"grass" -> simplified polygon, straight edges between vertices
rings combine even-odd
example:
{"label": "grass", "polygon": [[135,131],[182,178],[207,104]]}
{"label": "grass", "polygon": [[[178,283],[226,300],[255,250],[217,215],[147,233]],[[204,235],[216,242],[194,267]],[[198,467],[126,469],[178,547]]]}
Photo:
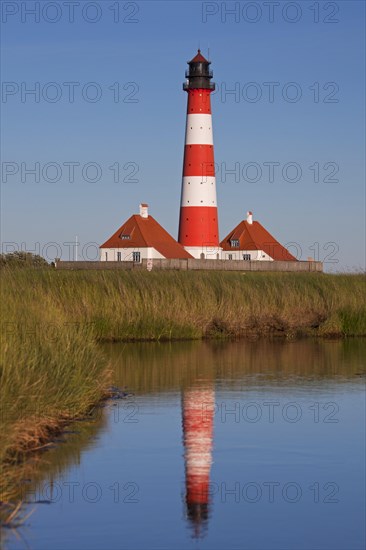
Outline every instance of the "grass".
{"label": "grass", "polygon": [[[363,275],[345,275],[269,273],[181,272],[177,271],[163,272],[85,271],[65,272],[34,270],[18,270],[4,273],[3,284],[5,306],[13,302],[13,322],[15,316],[20,322],[19,330],[26,341],[32,333],[46,333],[49,340],[56,340],[61,335],[70,346],[79,331],[88,343],[94,340],[115,341],[204,338],[210,336],[233,336],[307,333],[325,336],[353,336],[366,334],[365,279]],[[19,311],[23,312],[20,320]]]}
{"label": "grass", "polygon": [[0,457],[1,472],[0,501],[9,501],[14,490],[13,466],[19,464],[30,452],[43,447],[74,418],[87,412],[103,395],[108,384],[108,367],[104,355],[98,350],[92,330],[85,323],[78,327],[68,324],[68,319],[60,307],[38,287],[46,272],[39,273],[39,278],[34,270],[22,270],[10,271],[4,270],[1,280],[1,303],[2,323],[0,337],[1,352],[0,373],[1,396],[0,421],[1,438]]}
{"label": "grass", "polygon": [[363,275],[336,275],[316,274],[193,272],[57,271],[50,269],[4,269],[1,277],[2,293],[1,361],[0,365],[1,407],[0,427],[2,435],[0,462],[4,467],[2,494],[11,495],[11,466],[18,463],[31,451],[44,445],[76,416],[83,414],[101,398],[108,384],[108,365],[96,342],[104,341],[165,340],[280,335],[288,337],[305,334],[337,337],[366,335],[365,280]]}

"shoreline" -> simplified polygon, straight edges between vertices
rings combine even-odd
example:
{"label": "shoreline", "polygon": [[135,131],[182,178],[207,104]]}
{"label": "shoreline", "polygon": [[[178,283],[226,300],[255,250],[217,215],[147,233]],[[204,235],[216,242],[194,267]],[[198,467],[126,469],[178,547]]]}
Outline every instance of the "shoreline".
{"label": "shoreline", "polygon": [[[2,472],[0,490],[0,528],[14,527],[13,521],[8,522],[8,517],[12,518],[12,513],[8,514],[14,507],[13,503],[16,502],[20,513],[24,503],[21,482],[23,478],[33,474],[38,465],[42,466],[41,455],[59,444],[58,438],[67,433],[69,427],[79,422],[86,422],[95,420],[92,415],[93,411],[102,408],[103,404],[115,395],[111,388],[103,388],[98,399],[85,410],[79,412],[76,416],[63,414],[45,419],[40,417],[32,419],[31,426],[18,431],[13,445],[7,448],[7,453],[0,463]],[[35,464],[32,463],[32,458],[35,458]],[[13,519],[17,520],[18,512]]]}

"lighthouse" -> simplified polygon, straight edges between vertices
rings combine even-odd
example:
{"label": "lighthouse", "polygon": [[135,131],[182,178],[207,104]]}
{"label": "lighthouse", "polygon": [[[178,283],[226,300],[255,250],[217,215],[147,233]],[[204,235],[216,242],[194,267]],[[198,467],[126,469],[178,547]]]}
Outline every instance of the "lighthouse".
{"label": "lighthouse", "polygon": [[210,63],[199,51],[192,60],[188,62],[189,68],[186,72],[186,81],[182,86],[188,95],[182,185],[178,242],[194,257],[215,259],[220,257],[217,204],[211,107],[210,94],[215,88],[215,84],[211,82],[212,72],[209,67]]}

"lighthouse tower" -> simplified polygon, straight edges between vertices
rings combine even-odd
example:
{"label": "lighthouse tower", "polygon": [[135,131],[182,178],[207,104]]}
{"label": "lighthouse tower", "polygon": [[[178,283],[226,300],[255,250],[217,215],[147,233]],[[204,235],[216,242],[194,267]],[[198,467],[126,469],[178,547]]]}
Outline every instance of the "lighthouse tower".
{"label": "lighthouse tower", "polygon": [[220,256],[216,191],[211,107],[210,94],[215,88],[215,84],[211,82],[212,72],[209,67],[210,63],[199,51],[192,60],[188,62],[189,68],[186,72],[186,81],[183,85],[183,89],[188,93],[185,143],[178,242],[194,257],[215,259]]}

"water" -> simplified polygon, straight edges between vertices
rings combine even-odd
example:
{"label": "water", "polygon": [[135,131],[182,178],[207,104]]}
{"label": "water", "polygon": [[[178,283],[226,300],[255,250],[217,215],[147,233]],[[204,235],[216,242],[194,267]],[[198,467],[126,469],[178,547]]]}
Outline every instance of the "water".
{"label": "water", "polygon": [[75,424],[63,443],[42,457],[44,463],[40,477],[25,481],[30,509],[36,509],[17,536],[8,531],[6,535],[8,548],[55,549],[239,549],[360,549],[365,547],[365,430],[364,358],[366,353],[366,340],[352,340],[347,342],[235,342],[108,345],[103,347],[114,365],[114,383],[134,394],[124,399],[110,402],[96,413],[94,421]]}

